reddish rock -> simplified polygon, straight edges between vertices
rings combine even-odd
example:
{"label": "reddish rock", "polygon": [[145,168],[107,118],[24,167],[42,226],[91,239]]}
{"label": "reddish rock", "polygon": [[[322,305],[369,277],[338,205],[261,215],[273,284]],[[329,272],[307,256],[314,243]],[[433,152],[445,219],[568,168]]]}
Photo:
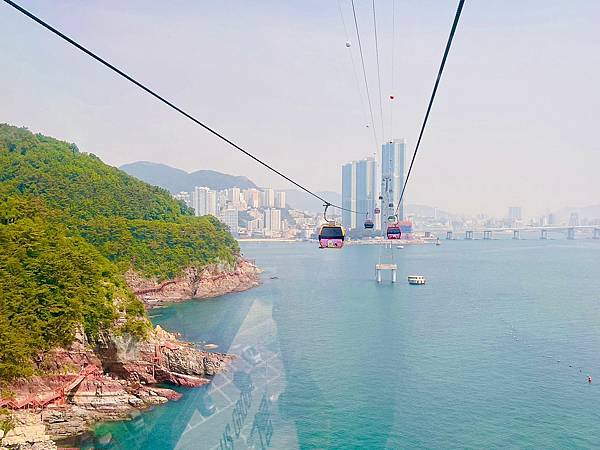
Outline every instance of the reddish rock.
{"label": "reddish rock", "polygon": [[155,279],[148,279],[131,270],[125,274],[127,284],[144,303],[149,308],[164,304],[184,301],[192,298],[199,299],[215,297],[233,292],[238,292],[250,289],[259,285],[261,269],[250,262],[240,258],[234,266],[226,264],[214,264],[201,269],[191,267],[184,270],[183,274],[175,279],[159,282]]}

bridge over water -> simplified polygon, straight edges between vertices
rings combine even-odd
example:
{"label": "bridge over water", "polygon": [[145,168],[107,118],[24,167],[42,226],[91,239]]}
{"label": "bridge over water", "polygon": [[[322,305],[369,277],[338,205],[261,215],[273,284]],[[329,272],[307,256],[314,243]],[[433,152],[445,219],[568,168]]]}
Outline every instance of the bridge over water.
{"label": "bridge over water", "polygon": [[[548,239],[548,232],[567,232],[567,239],[571,240],[575,239],[576,231],[582,231],[591,230],[592,234],[592,239],[600,239],[600,225],[582,225],[580,226],[540,226],[518,227],[498,227],[468,228],[464,230],[466,240],[473,240],[475,234],[482,234],[484,240],[492,240],[493,233],[508,232],[513,232],[513,239],[520,239],[522,232],[540,232],[540,239]],[[446,230],[446,239],[450,240],[454,239],[454,230]]]}

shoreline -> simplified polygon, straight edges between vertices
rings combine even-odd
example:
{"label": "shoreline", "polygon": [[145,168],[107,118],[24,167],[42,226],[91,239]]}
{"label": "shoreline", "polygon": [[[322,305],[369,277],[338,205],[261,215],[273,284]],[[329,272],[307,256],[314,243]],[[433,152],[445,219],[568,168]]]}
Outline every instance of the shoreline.
{"label": "shoreline", "polygon": [[[137,341],[131,337],[106,334],[93,347],[82,333],[78,333],[76,342],[66,349],[56,349],[44,356],[54,369],[47,374],[17,383],[14,406],[18,406],[24,402],[31,403],[33,409],[15,408],[10,410],[14,427],[0,438],[0,448],[14,449],[31,448],[42,450],[55,450],[56,442],[67,443],[87,433],[92,433],[96,424],[130,419],[132,415],[182,397],[175,391],[158,385],[163,384],[187,387],[196,387],[209,384],[217,373],[227,369],[235,356],[201,349],[192,343],[179,340],[178,332],[170,333],[156,325],[146,341]],[[179,277],[159,283],[130,272],[126,280],[136,296],[143,302],[148,312],[153,308],[194,299],[206,299],[251,289],[259,285],[262,271],[252,262],[241,258],[233,265],[212,265],[199,270],[189,268]]]}
{"label": "shoreline", "polygon": [[133,292],[144,304],[147,310],[174,303],[218,297],[228,294],[248,290],[260,285],[260,275],[263,271],[253,262],[239,257],[234,265],[224,264],[213,264],[201,269],[191,268],[185,269],[181,275],[171,280],[161,281],[150,279],[130,270],[125,274],[126,282]]}

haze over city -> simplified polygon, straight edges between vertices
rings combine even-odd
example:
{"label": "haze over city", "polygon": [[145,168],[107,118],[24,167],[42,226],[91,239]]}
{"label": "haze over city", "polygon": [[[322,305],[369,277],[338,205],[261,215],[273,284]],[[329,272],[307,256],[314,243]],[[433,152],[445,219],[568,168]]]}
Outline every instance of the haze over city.
{"label": "haze over city", "polygon": [[[200,4],[190,1],[162,4],[111,1],[95,4],[70,1],[22,1],[24,5],[254,153],[314,190],[341,191],[341,164],[375,154],[363,84],[357,82],[348,52],[352,51],[358,71],[356,38],[352,32],[350,2],[339,0],[349,36],[345,34],[337,2],[263,2],[255,4],[239,1]],[[526,217],[562,207],[596,205],[600,196],[600,150],[595,132],[596,108],[600,95],[594,84],[600,72],[600,44],[596,28],[600,5],[594,2],[521,2],[472,2],[463,17],[407,193],[407,202],[432,205],[452,212],[504,214],[509,205],[521,205]],[[11,68],[0,73],[3,90],[0,105],[0,120],[71,141],[113,165],[148,159],[188,170],[211,169],[248,177],[259,185],[285,189],[291,186],[192,124],[23,18],[10,8],[0,8],[0,51]],[[385,139],[406,137],[408,157],[412,152],[456,4],[445,1],[398,3],[395,60],[395,88],[391,89],[391,21],[386,3],[379,3],[382,80]],[[382,142],[369,2],[356,1],[363,41],[377,132]],[[388,95],[395,95],[394,130],[390,133]]]}

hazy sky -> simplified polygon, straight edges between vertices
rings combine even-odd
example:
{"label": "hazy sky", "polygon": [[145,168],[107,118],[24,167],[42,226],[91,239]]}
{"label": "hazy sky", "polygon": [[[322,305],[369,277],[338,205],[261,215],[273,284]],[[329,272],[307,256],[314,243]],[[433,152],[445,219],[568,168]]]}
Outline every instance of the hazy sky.
{"label": "hazy sky", "polygon": [[[349,53],[353,52],[356,71],[361,72],[356,37],[348,50],[337,0],[268,1],[140,1],[20,0],[23,5],[251,151],[315,190],[341,190],[341,163],[374,154],[375,148],[368,121],[362,78],[359,91]],[[508,205],[522,205],[526,217],[564,206],[581,206],[600,203],[600,148],[598,130],[600,99],[600,1],[467,0],[459,27],[407,193],[407,202],[427,204],[455,212],[505,214]],[[189,170],[212,169],[247,176],[259,184],[287,188],[288,184],[57,38],[0,1],[0,120],[77,143],[82,150],[94,153],[113,166],[144,159]],[[406,137],[411,154],[455,11],[457,0],[396,0],[395,88],[391,87],[392,0],[377,0],[385,137]],[[381,133],[370,0],[355,0],[379,138]],[[349,0],[339,0],[348,31],[354,33]],[[394,127],[390,133],[390,107],[385,98],[395,94]]]}

